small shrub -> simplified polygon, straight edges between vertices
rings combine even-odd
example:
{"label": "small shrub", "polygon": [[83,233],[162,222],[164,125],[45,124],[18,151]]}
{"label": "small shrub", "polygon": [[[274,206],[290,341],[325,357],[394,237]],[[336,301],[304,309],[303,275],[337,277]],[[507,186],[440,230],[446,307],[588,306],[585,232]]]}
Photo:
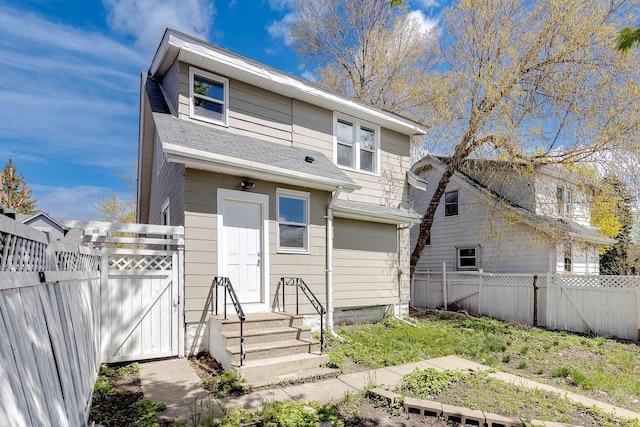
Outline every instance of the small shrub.
{"label": "small shrub", "polygon": [[398,391],[411,395],[417,398],[427,399],[432,398],[440,393],[444,392],[448,388],[459,381],[462,374],[456,371],[449,370],[441,372],[433,368],[421,369],[418,368],[411,373],[406,375],[401,379],[398,387]]}
{"label": "small shrub", "polygon": [[523,370],[527,368],[527,363],[524,361],[520,361],[518,365],[518,369],[519,369]]}
{"label": "small shrub", "polygon": [[574,369],[571,373],[571,379],[573,383],[577,386],[587,389],[589,389],[593,388],[593,383],[580,371],[576,369]]}
{"label": "small shrub", "polygon": [[316,427],[319,421],[319,417],[314,412],[305,402],[267,402],[260,413],[263,419],[263,427]]}
{"label": "small shrub", "polygon": [[343,355],[338,353],[339,352],[332,352],[330,353],[329,354],[329,358],[326,363],[325,365],[327,368],[338,369],[342,372],[344,369],[344,357]]}
{"label": "small shrub", "polygon": [[509,363],[511,359],[511,355],[507,354],[502,357],[502,362],[506,364],[508,364]]}
{"label": "small shrub", "polygon": [[522,347],[521,345],[520,351],[519,349],[520,354],[524,356],[525,355],[529,352],[530,348],[528,345],[523,345]]}
{"label": "small shrub", "polygon": [[544,373],[544,369],[542,368],[537,368],[539,369],[535,372],[539,375],[542,375]]}
{"label": "small shrub", "polygon": [[552,369],[551,375],[555,378],[564,378],[568,376],[571,372],[569,368],[564,366],[560,366]]}
{"label": "small shrub", "polygon": [[226,395],[242,395],[244,391],[242,383],[246,381],[242,376],[231,370],[225,370],[221,375],[212,382],[212,390],[218,397]]}

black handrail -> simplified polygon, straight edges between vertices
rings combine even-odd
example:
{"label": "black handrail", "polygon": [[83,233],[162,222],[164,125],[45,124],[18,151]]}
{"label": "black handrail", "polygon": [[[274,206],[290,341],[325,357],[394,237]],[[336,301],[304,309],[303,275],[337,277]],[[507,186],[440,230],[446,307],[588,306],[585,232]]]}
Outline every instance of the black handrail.
{"label": "black handrail", "polygon": [[281,277],[282,291],[282,310],[286,312],[285,301],[285,285],[296,286],[296,314],[299,315],[299,294],[298,290],[301,289],[317,312],[320,317],[320,352],[321,354],[325,347],[323,320],[323,316],[326,314],[326,310],[315,295],[310,289],[303,279],[298,277]]}
{"label": "black handrail", "polygon": [[243,366],[243,361],[246,356],[244,347],[243,324],[246,318],[246,317],[229,278],[227,277],[215,276],[212,286],[215,286],[216,290],[215,310],[215,314],[218,315],[218,308],[219,304],[218,293],[218,288],[222,286],[225,288],[224,297],[224,319],[227,320],[227,293],[228,293],[237,315],[240,321],[240,366]]}

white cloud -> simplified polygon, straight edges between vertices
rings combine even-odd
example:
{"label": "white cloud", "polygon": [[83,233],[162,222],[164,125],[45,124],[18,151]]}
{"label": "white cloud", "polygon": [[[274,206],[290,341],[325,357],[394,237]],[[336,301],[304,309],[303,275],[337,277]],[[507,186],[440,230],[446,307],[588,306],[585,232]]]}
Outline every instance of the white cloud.
{"label": "white cloud", "polygon": [[113,30],[133,37],[136,44],[146,52],[153,54],[166,28],[169,27],[203,39],[208,39],[209,31],[215,12],[215,8],[212,1],[204,0],[167,0],[163,1],[151,0],[104,0],[104,4],[108,11],[108,23]]}
{"label": "white cloud", "polygon": [[437,27],[438,23],[437,19],[427,17],[423,12],[418,10],[415,10],[408,13],[409,19],[417,22],[423,34],[428,32],[432,30]]}
{"label": "white cloud", "polygon": [[88,219],[91,212],[91,203],[108,189],[99,187],[82,185],[71,187],[51,187],[39,185],[32,185],[33,194],[37,201],[38,209],[55,217],[62,217]]}
{"label": "white cloud", "polygon": [[273,39],[280,40],[284,42],[286,46],[291,46],[293,41],[290,35],[290,30],[292,25],[296,20],[297,18],[295,13],[288,13],[281,19],[273,22],[267,29],[269,34]]}

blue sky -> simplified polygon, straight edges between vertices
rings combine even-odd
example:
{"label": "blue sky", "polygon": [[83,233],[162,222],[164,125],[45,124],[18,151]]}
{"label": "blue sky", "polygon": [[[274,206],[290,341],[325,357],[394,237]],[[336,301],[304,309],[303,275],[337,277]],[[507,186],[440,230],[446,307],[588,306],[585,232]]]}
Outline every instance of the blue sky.
{"label": "blue sky", "polygon": [[[39,208],[54,216],[88,218],[91,201],[101,194],[126,193],[126,184],[118,177],[135,167],[137,160],[139,85],[140,70],[147,69],[166,27],[172,27],[274,67],[307,78],[313,78],[314,70],[302,68],[296,53],[289,48],[286,37],[288,26],[295,15],[292,0],[238,0],[226,2],[207,0],[24,0],[11,2],[0,0],[0,166],[11,158],[31,186]],[[408,7],[428,27],[438,25],[441,8],[437,0],[413,0]]]}

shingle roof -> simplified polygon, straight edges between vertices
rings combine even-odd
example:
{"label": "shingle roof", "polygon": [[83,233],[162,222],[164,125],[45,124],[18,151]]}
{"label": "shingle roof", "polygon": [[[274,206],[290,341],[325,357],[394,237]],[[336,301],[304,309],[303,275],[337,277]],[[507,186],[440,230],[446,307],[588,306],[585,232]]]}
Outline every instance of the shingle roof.
{"label": "shingle roof", "polygon": [[[158,84],[155,80],[148,78],[146,84],[146,89],[152,112],[158,133],[163,145],[170,144],[220,156],[224,156],[273,168],[305,174],[318,180],[327,179],[351,188],[358,188],[357,184],[323,154],[317,151],[289,146],[237,134],[184,120],[179,120],[171,114]],[[313,158],[313,163],[305,160],[309,156]]]}
{"label": "shingle roof", "polygon": [[361,216],[368,217],[391,220],[395,221],[397,223],[419,223],[421,220],[421,215],[414,210],[410,209],[407,211],[397,208],[350,201],[338,200],[334,207],[337,212],[336,216],[341,216],[341,212],[359,215]]}

